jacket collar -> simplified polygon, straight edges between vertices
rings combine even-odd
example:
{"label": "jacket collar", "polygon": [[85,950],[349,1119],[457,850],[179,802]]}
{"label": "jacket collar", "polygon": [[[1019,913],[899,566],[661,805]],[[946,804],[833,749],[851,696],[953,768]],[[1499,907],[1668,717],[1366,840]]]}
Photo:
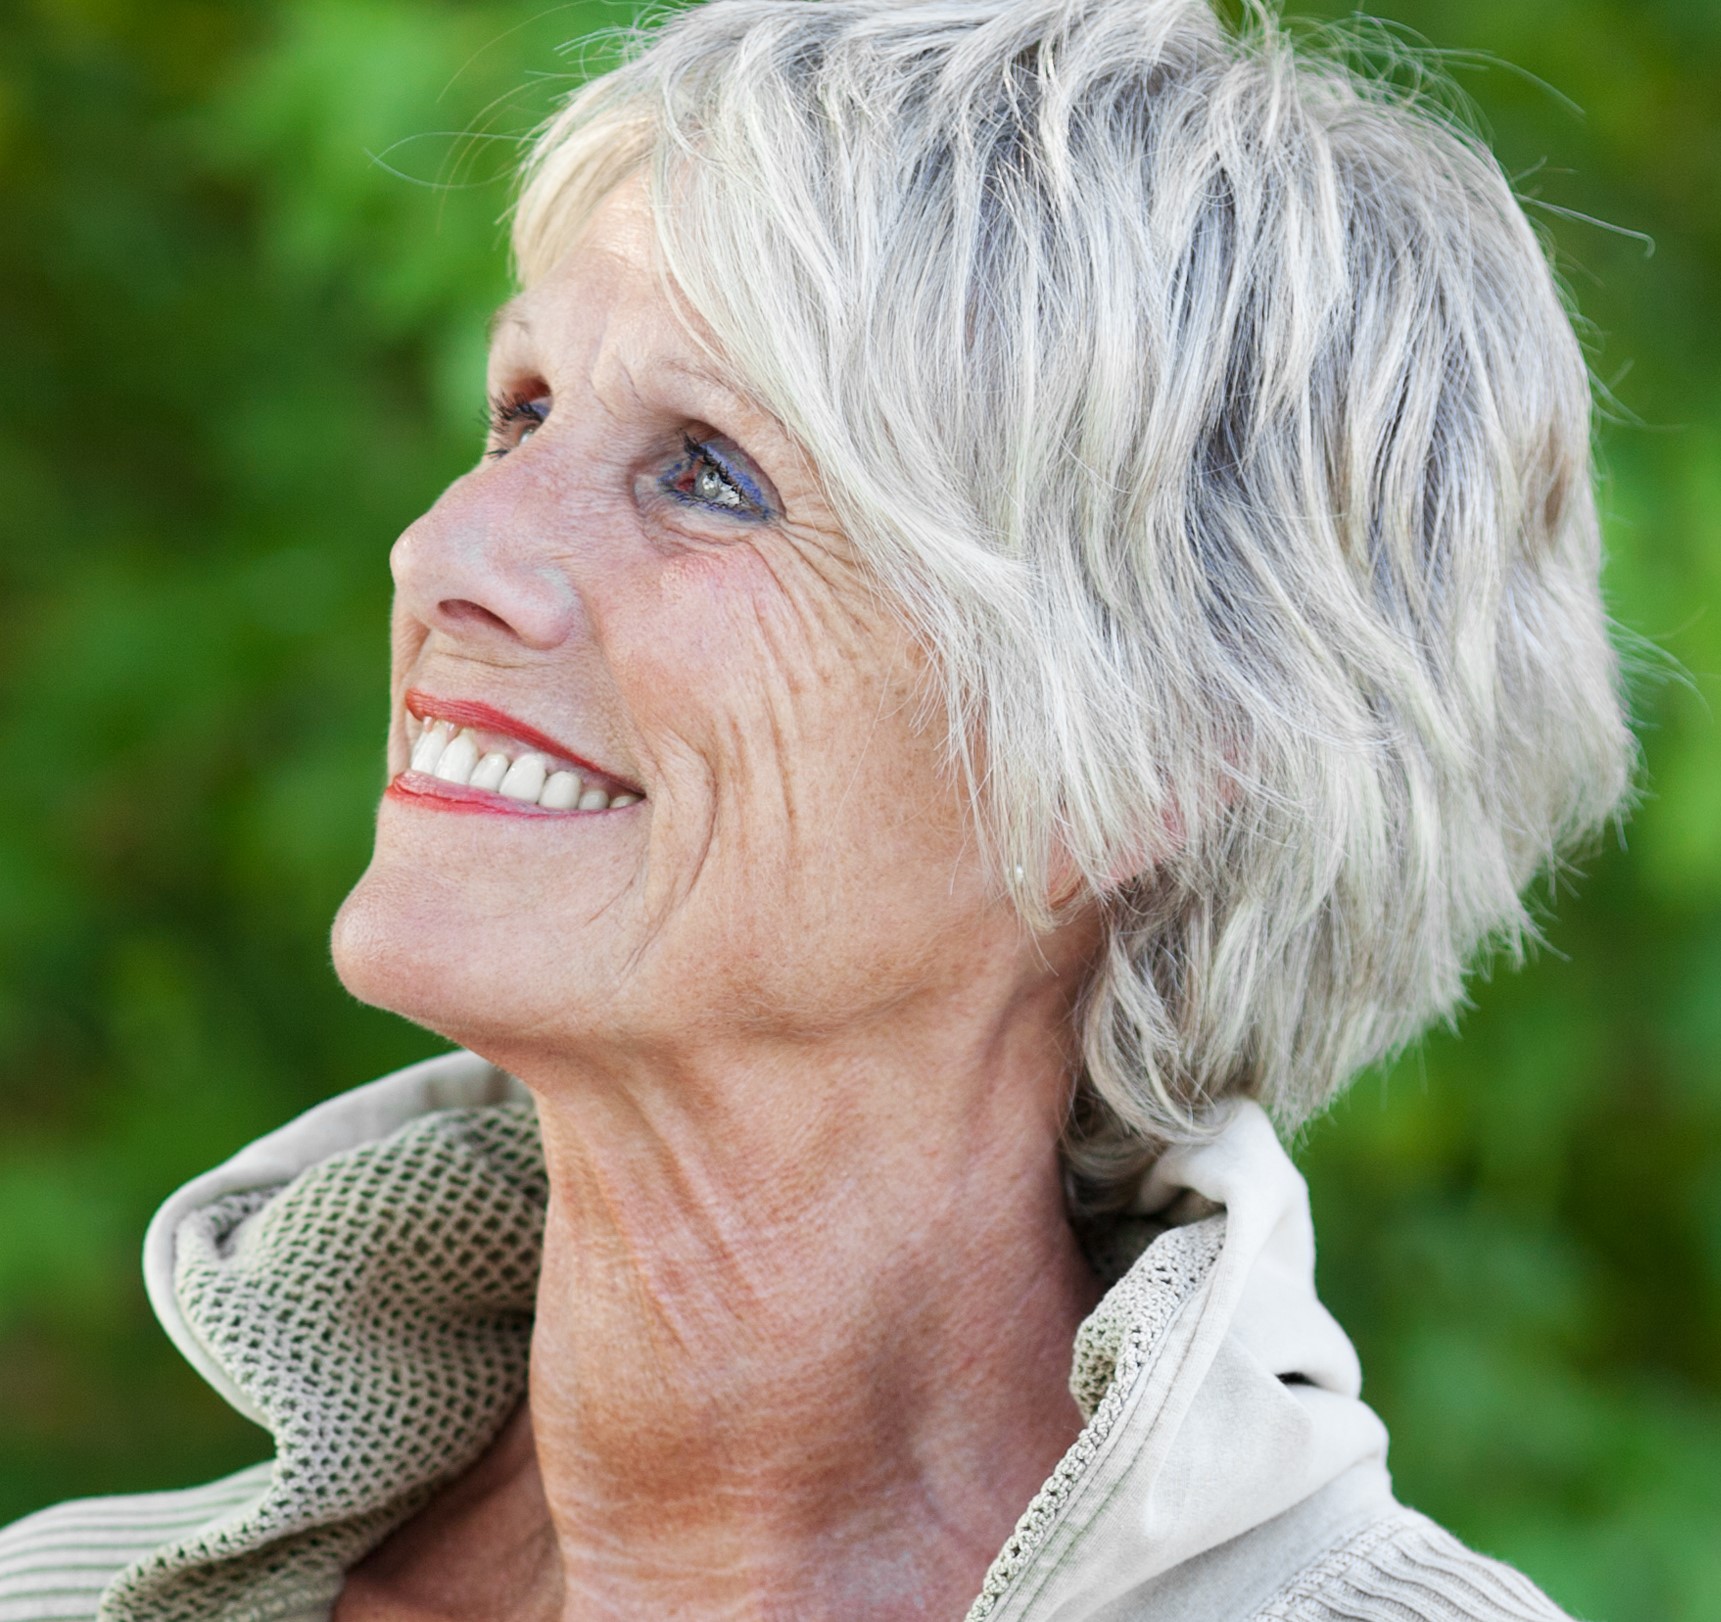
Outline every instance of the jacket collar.
{"label": "jacket collar", "polygon": [[[1156,1237],[1078,1332],[1072,1390],[1102,1393],[1082,1434],[994,1564],[969,1622],[1090,1617],[1130,1595],[1132,1607],[1169,1619],[1178,1575],[1242,1538],[1346,1481],[1342,1512],[1327,1499],[1322,1515],[1374,1512],[1388,1497],[1385,1429],[1360,1399],[1360,1371],[1352,1345],[1315,1294],[1313,1234],[1305,1185],[1258,1104],[1226,1105],[1207,1140],[1163,1155],[1143,1184],[1134,1209],[1161,1218],[1193,1208],[1215,1213]],[[1183,1594],[1193,1616],[1213,1616],[1211,1581],[1206,1596]],[[1111,1345],[1118,1346],[1113,1379],[1100,1385]]]}
{"label": "jacket collar", "polygon": [[[325,1103],[184,1188],[163,1206],[145,1238],[145,1276],[152,1303],[181,1352],[237,1410],[271,1430],[278,1454],[268,1492],[247,1510],[121,1574],[103,1617],[157,1618],[165,1602],[280,1606],[333,1601],[345,1570],[481,1454],[523,1394],[544,1195],[534,1117],[521,1085],[472,1055],[458,1052],[412,1067]],[[1361,1466],[1384,1484],[1385,1431],[1360,1400],[1355,1352],[1313,1292],[1314,1247],[1305,1187],[1258,1105],[1228,1105],[1205,1142],[1166,1153],[1143,1184],[1132,1212],[1146,1247],[1079,1330],[1070,1384],[1088,1422],[991,1567],[969,1622],[1089,1617],[1126,1595],[1153,1594],[1192,1562],[1307,1501]]]}

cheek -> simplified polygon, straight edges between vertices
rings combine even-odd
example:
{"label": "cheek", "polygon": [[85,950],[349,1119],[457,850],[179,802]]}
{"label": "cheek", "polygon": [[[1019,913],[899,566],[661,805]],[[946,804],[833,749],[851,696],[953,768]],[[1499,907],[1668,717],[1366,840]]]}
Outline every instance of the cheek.
{"label": "cheek", "polygon": [[617,584],[594,614],[599,640],[631,721],[648,753],[655,757],[667,748],[671,759],[653,759],[652,764],[675,775],[675,758],[688,748],[708,756],[732,729],[736,703],[763,688],[770,674],[762,658],[757,631],[758,569],[750,568],[746,557],[698,552],[680,556],[651,571],[641,570]]}
{"label": "cheek", "polygon": [[674,558],[657,573],[642,596],[642,610],[660,633],[639,639],[639,654],[657,664],[660,675],[673,676],[681,670],[696,681],[760,659],[760,626],[770,611],[774,588],[770,572],[753,548],[738,546],[732,551],[690,551]]}
{"label": "cheek", "polygon": [[[960,802],[940,764],[939,740],[914,724],[922,711],[922,666],[907,634],[889,615],[850,613],[822,592],[787,590],[777,572],[749,549],[740,555],[702,553],[679,559],[652,584],[649,634],[636,639],[627,678],[643,730],[674,741],[684,756],[686,787],[678,811],[701,796],[717,852],[738,858],[725,886],[745,885],[753,910],[775,912],[843,899],[931,882],[948,891],[954,869],[973,848]],[[680,788],[683,774],[671,770],[670,789]]]}

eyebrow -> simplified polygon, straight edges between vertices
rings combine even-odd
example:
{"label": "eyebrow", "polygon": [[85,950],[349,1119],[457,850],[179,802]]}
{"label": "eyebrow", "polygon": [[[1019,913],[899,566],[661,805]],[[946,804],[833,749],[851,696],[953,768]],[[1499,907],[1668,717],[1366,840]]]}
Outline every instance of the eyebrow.
{"label": "eyebrow", "polygon": [[489,318],[486,327],[486,342],[493,342],[498,332],[505,326],[514,326],[529,331],[530,324],[524,311],[521,307],[521,298],[517,295],[497,308]]}
{"label": "eyebrow", "polygon": [[657,362],[661,370],[723,397],[733,406],[739,407],[747,413],[760,415],[774,422],[775,418],[758,400],[737,386],[733,380],[703,366],[695,365],[672,359]]}
{"label": "eyebrow", "polygon": [[[707,366],[675,359],[665,358],[654,362],[660,370],[674,375],[695,386],[718,396],[732,408],[739,407],[745,414],[756,414],[775,424],[776,418],[762,403],[720,372]],[[529,336],[532,324],[524,307],[525,293],[519,293],[499,306],[489,317],[486,328],[487,342],[492,343],[503,328],[515,328]],[[638,395],[640,390],[631,369],[624,366],[634,393]],[[792,440],[785,430],[777,423],[777,428]]]}

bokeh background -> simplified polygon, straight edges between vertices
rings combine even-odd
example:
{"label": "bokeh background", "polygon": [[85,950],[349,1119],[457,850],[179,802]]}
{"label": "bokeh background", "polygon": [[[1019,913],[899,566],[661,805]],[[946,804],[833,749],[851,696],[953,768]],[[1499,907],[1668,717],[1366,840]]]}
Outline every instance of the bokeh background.
{"label": "bokeh background", "polygon": [[[151,1208],[178,1183],[319,1098],[438,1048],[434,1038],[348,1000],[327,967],[326,922],[365,859],[384,722],[386,551],[394,536],[476,452],[484,316],[507,292],[500,217],[517,139],[606,49],[562,44],[628,23],[629,7],[460,0],[10,0],[0,11],[0,1247],[0,1523],[61,1496],[186,1484],[257,1459],[264,1439],[200,1385],[152,1324],[137,1277],[137,1245]],[[1458,1034],[1439,1033],[1304,1135],[1329,1299],[1358,1341],[1403,1496],[1483,1548],[1519,1563],[1578,1615],[1618,1622],[1710,1622],[1721,1615],[1721,760],[1715,712],[1721,655],[1721,0],[1391,0],[1384,40],[1416,30],[1438,49],[1555,246],[1608,401],[1599,440],[1611,552],[1607,589],[1621,625],[1664,652],[1631,655],[1647,767],[1641,808],[1548,907],[1547,945],[1525,971],[1480,976]]]}

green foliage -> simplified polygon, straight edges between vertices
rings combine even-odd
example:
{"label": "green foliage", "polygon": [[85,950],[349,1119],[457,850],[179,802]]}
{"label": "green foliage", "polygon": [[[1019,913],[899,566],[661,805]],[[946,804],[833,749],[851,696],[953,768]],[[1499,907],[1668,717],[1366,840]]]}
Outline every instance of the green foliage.
{"label": "green foliage", "polygon": [[[22,0],[0,12],[0,594],[0,704],[0,1273],[0,1522],[59,1496],[186,1483],[257,1457],[263,1444],[183,1367],[153,1325],[136,1281],[135,1248],[152,1206],[177,1183],[314,1100],[435,1048],[433,1040],[347,999],[326,966],[326,921],[365,859],[384,723],[387,543],[474,454],[485,314],[506,292],[500,216],[517,138],[590,59],[555,47],[629,18],[593,0],[541,12],[480,0]],[[1448,62],[1545,225],[1590,328],[1596,373],[1618,403],[1602,436],[1615,612],[1682,667],[1637,660],[1647,793],[1625,837],[1549,906],[1549,945],[1526,971],[1483,978],[1458,1036],[1440,1033],[1306,1134],[1327,1295],[1358,1341],[1403,1494],[1484,1548],[1521,1563],[1574,1611],[1622,1622],[1700,1622],[1721,1609],[1721,996],[1721,763],[1712,708],[1721,661],[1721,211],[1721,121],[1715,110],[1721,14],[1708,0],[1394,0],[1392,18],[1472,54]],[[1596,228],[1579,214],[1649,233],[1656,246]]]}
{"label": "green foliage", "polygon": [[172,1185],[327,1093],[435,1049],[432,1039],[350,1002],[329,973],[324,941],[332,910],[365,861],[385,717],[387,545],[471,455],[482,392],[483,319],[506,291],[498,185],[513,144],[435,130],[517,135],[541,115],[568,69],[554,42],[615,21],[613,13],[567,8],[522,28],[510,8],[330,0],[214,6],[186,0],[47,0],[0,11],[1,407],[2,746],[20,766],[0,788],[0,1521],[54,1496],[205,1476],[256,1456],[261,1439],[209,1398],[152,1326],[136,1277],[135,1250],[150,1210]]}

